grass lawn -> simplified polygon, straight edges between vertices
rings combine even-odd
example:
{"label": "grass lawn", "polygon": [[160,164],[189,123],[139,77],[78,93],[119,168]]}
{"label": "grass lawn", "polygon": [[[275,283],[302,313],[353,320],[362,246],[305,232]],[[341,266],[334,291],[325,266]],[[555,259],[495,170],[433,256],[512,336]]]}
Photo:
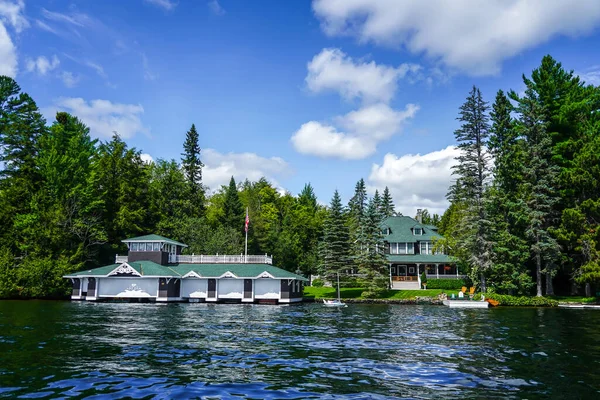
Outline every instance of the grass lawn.
{"label": "grass lawn", "polygon": [[597,299],[594,297],[572,296],[547,296],[547,297],[558,301],[562,303],[596,303]]}
{"label": "grass lawn", "polygon": [[[418,296],[421,297],[435,297],[444,292],[449,296],[453,293],[457,295],[458,291],[438,289],[429,289],[425,290],[388,290],[383,292],[379,299],[402,299],[404,300],[413,299]],[[321,299],[326,298],[337,298],[337,292],[334,287],[314,287],[308,286],[304,288],[304,297],[307,298]],[[340,288],[340,295],[342,299],[362,299],[362,292],[366,289],[362,288]]]}

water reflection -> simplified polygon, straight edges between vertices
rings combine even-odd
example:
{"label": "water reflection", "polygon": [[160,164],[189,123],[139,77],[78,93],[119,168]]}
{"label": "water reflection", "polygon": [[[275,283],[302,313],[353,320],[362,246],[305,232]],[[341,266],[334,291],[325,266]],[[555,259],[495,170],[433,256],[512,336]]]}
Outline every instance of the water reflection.
{"label": "water reflection", "polygon": [[599,370],[600,350],[598,333],[600,314],[594,311],[537,309],[452,310],[433,306],[411,306],[355,305],[342,309],[325,308],[317,304],[294,306],[215,305],[197,304],[157,304],[32,302],[0,302],[0,398],[165,398],[331,398],[390,398],[400,396],[417,398],[480,397],[492,398],[597,397],[600,380],[595,371]]}

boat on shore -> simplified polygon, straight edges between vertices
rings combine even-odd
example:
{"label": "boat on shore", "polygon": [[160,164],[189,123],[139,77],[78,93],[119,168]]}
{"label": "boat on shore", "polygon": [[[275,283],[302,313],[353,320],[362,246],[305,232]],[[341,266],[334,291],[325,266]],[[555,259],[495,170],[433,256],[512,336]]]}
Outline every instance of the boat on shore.
{"label": "boat on shore", "polygon": [[346,303],[341,302],[340,291],[339,276],[339,272],[337,275],[337,299],[332,299],[334,300],[328,299],[323,299],[323,302],[324,306],[329,307],[347,307]]}

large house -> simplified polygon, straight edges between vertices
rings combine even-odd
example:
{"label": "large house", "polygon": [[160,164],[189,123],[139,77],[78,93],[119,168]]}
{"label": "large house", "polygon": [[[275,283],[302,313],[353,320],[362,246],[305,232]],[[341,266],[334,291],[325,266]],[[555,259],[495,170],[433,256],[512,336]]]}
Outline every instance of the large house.
{"label": "large house", "polygon": [[460,277],[456,263],[453,259],[435,246],[436,241],[443,237],[438,233],[438,228],[432,225],[423,224],[419,220],[406,216],[393,216],[385,219],[382,223],[385,245],[385,253],[389,262],[390,274],[390,284],[392,288],[411,289],[418,289],[420,285],[420,274],[425,271],[428,279],[446,278],[455,279]]}
{"label": "large house", "polygon": [[249,255],[182,255],[182,250],[187,245],[158,235],[148,235],[123,240],[128,246],[128,256],[117,256],[113,264],[64,276],[72,281],[72,299],[94,301],[112,299],[141,299],[160,302],[186,301],[195,302],[291,303],[302,301],[303,284],[308,279],[272,265],[272,257]]}

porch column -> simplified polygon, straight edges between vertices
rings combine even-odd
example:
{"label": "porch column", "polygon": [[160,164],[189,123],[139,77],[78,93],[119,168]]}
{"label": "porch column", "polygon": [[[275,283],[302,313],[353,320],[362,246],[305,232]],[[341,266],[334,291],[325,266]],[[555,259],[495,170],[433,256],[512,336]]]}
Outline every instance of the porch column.
{"label": "porch column", "polygon": [[436,279],[439,279],[439,264],[435,264],[436,270]]}
{"label": "porch column", "polygon": [[457,280],[459,276],[458,266],[456,263],[456,270]]}
{"label": "porch column", "polygon": [[392,265],[390,262],[389,267],[389,280],[390,288],[394,287],[393,286],[392,275],[391,267],[392,269]]}

